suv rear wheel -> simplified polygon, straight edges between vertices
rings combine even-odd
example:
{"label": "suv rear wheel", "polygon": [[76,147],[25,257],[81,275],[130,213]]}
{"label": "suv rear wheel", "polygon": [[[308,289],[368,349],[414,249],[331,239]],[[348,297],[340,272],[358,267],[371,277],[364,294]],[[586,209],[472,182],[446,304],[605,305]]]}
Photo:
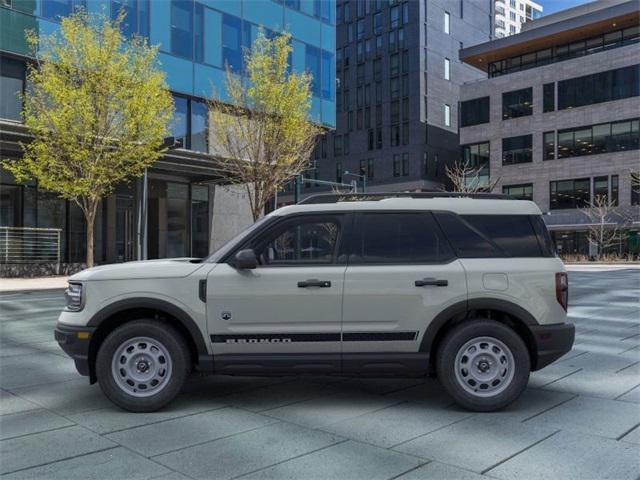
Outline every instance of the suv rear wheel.
{"label": "suv rear wheel", "polygon": [[172,327],[157,321],[144,319],[129,322],[111,332],[100,346],[96,361],[96,373],[98,381],[105,395],[114,403],[124,409],[135,412],[146,412],[158,410],[170,402],[181,390],[189,370],[189,351],[180,333]]}
{"label": "suv rear wheel", "polygon": [[496,321],[478,319],[464,322],[453,329],[444,338],[438,351],[436,362],[438,378],[448,392],[460,406],[473,411],[494,411],[505,407],[517,399],[527,386],[530,370],[530,360],[527,347],[517,333],[510,328]]}

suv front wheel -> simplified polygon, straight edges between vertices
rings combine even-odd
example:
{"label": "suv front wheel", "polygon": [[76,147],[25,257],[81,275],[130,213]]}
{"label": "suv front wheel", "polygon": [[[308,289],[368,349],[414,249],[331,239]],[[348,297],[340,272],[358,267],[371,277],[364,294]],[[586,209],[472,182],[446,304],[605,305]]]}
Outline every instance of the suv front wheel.
{"label": "suv front wheel", "polygon": [[477,319],[467,321],[457,326],[446,335],[439,348],[436,360],[437,375],[443,386],[459,405],[469,410],[482,412],[502,409],[517,399],[527,386],[530,370],[530,357],[526,346],[517,333],[507,326],[492,320]]}
{"label": "suv front wheel", "polygon": [[170,402],[181,390],[189,370],[189,352],[181,334],[171,326],[157,321],[144,319],[132,321],[117,328],[106,337],[99,349],[96,361],[96,373],[99,384],[106,396],[114,403],[124,409],[135,412],[148,412],[158,410]]}

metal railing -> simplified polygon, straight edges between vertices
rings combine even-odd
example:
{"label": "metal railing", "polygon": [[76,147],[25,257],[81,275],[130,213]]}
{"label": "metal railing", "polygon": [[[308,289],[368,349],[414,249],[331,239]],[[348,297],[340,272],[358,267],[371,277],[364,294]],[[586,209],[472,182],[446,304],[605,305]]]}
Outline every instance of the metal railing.
{"label": "metal railing", "polygon": [[59,269],[61,257],[61,236],[62,230],[58,228],[6,227],[8,226],[0,226],[0,263],[11,264],[38,263],[56,263]]}

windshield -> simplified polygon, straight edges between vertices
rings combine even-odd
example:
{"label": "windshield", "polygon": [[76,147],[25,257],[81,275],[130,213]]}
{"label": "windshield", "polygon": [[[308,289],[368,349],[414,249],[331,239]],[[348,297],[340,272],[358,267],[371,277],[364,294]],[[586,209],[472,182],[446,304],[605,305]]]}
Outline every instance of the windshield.
{"label": "windshield", "polygon": [[246,237],[259,228],[269,220],[272,218],[269,216],[265,216],[260,219],[243,231],[228,241],[209,256],[202,261],[205,262],[216,263]]}

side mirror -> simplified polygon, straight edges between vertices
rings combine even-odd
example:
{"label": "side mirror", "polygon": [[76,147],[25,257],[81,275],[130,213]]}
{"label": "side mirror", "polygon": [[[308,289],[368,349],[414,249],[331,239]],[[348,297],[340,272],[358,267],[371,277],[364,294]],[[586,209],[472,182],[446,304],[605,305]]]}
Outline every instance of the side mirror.
{"label": "side mirror", "polygon": [[234,268],[239,269],[254,269],[258,266],[258,261],[255,252],[251,249],[245,249],[237,252],[234,257],[233,264]]}

